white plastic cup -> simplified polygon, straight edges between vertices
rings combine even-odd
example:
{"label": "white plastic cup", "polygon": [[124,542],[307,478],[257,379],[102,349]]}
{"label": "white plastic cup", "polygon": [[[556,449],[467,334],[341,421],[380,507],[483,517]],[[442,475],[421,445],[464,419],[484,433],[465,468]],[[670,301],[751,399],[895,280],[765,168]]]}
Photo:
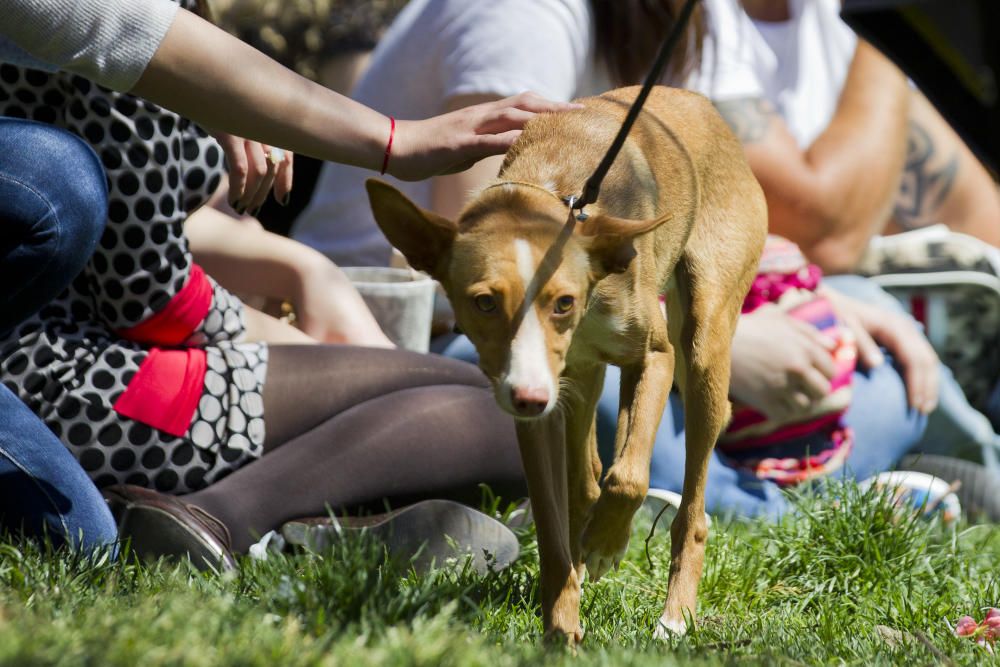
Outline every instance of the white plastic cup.
{"label": "white plastic cup", "polygon": [[342,267],[362,297],[385,334],[400,348],[426,353],[429,349],[435,289],[436,283],[431,278],[410,269],[383,267]]}

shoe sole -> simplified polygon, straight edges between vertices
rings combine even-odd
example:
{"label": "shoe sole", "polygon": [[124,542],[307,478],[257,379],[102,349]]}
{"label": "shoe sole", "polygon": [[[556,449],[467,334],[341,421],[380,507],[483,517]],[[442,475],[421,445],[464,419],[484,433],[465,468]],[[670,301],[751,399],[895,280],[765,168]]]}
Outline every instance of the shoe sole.
{"label": "shoe sole", "polygon": [[429,500],[417,503],[383,517],[354,519],[344,518],[336,523],[313,524],[291,521],[282,526],[282,534],[288,543],[316,551],[326,550],[345,534],[368,534],[384,544],[393,558],[408,563],[421,574],[452,559],[471,556],[473,568],[481,574],[506,568],[515,561],[519,553],[519,545],[515,536],[505,525],[482,513],[459,503],[443,500]]}
{"label": "shoe sole", "polygon": [[120,540],[129,540],[131,551],[144,560],[153,560],[163,557],[174,559],[189,558],[193,565],[200,570],[220,571],[233,569],[235,564],[230,555],[191,532],[186,526],[169,513],[154,507],[130,505],[120,500],[109,499],[109,504],[117,521]]}

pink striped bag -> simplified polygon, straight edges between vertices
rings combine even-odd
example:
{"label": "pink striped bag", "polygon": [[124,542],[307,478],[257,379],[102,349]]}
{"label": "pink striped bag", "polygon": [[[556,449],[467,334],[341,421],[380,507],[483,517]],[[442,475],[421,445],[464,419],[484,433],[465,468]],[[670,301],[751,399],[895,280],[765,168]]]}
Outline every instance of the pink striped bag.
{"label": "pink striped bag", "polygon": [[843,422],[843,416],[852,401],[851,384],[857,358],[857,349],[853,334],[837,317],[829,301],[816,292],[823,274],[818,266],[808,263],[795,244],[776,236],[768,236],[757,276],[744,302],[743,313],[749,313],[768,303],[775,304],[793,317],[811,324],[835,341],[837,347],[831,352],[836,369],[829,395],[812,405],[808,412],[783,422],[774,420],[748,406],[734,402],[732,421],[716,447],[728,464],[750,472],[757,477],[785,485],[796,484],[828,474],[844,465],[853,443],[853,433]]}

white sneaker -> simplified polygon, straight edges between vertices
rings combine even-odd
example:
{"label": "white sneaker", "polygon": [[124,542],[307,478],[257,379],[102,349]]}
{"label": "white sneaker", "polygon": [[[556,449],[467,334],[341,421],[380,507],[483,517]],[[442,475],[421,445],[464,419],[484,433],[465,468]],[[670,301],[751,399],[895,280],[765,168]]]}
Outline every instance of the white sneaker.
{"label": "white sneaker", "polygon": [[962,515],[962,507],[952,485],[940,478],[921,472],[900,470],[881,473],[858,484],[863,490],[874,486],[891,491],[897,505],[905,504],[922,512],[927,516],[940,515],[944,523],[951,523]]}
{"label": "white sneaker", "polygon": [[[647,512],[652,520],[656,520],[658,516],[661,524],[668,530],[680,506],[682,498],[679,493],[653,487],[649,487],[640,511]],[[711,517],[706,513],[706,522],[709,527],[712,522]]]}

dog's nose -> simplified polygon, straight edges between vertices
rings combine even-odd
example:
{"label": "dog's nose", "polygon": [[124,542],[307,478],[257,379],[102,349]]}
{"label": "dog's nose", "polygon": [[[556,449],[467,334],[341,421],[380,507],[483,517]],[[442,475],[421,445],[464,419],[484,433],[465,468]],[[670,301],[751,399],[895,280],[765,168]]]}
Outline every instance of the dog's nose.
{"label": "dog's nose", "polygon": [[547,390],[543,388],[521,388],[511,388],[511,398],[514,409],[520,414],[527,416],[536,416],[541,414],[547,406],[549,401],[549,395]]}

